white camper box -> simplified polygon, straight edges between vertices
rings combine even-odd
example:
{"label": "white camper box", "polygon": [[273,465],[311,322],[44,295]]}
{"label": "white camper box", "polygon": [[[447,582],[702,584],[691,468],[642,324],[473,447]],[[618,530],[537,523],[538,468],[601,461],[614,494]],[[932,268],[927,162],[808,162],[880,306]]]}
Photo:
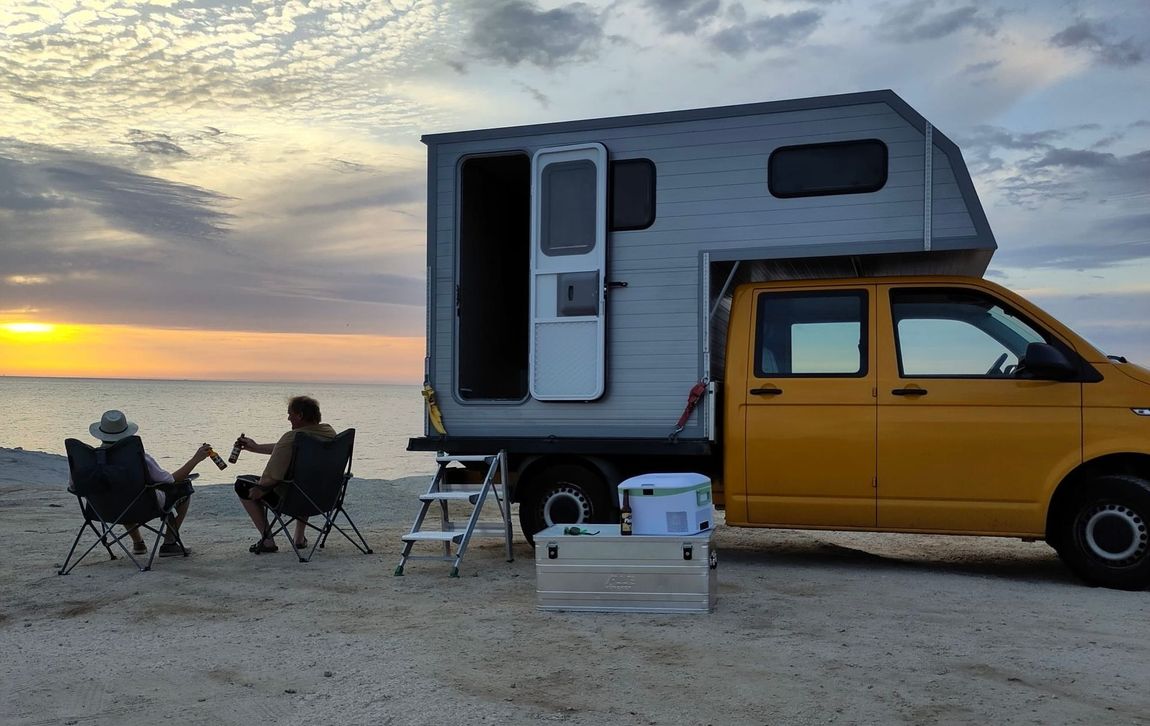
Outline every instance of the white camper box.
{"label": "white camper box", "polygon": [[[616,506],[611,486],[591,489],[565,468],[572,462],[598,470],[607,482],[650,471],[716,471],[721,437],[719,431],[727,320],[732,291],[741,283],[762,280],[917,274],[982,275],[996,246],[958,147],[892,91],[879,91],[793,100],[423,136],[428,152],[428,258],[426,382],[434,389],[448,434],[440,436],[428,421],[424,436],[410,440],[409,449],[464,454],[507,452],[525,527],[609,516]],[[689,392],[700,382],[707,391],[673,436]],[[546,488],[533,472],[548,471]]]}

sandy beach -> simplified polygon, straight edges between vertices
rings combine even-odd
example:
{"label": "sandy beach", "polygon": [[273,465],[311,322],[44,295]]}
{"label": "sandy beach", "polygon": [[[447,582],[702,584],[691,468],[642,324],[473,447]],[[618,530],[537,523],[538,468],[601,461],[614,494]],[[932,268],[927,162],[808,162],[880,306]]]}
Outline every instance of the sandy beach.
{"label": "sandy beach", "polygon": [[533,552],[517,532],[514,563],[506,563],[499,540],[475,540],[458,580],[439,562],[412,562],[402,578],[391,574],[426,477],[352,481],[347,506],[376,553],[364,556],[335,535],[311,563],[299,564],[286,547],[276,554],[253,556],[246,549],[254,534],[229,487],[198,487],[184,531],[191,557],[159,559],[148,574],[95,552],[67,577],[56,575],[79,521],[75,500],[65,492],[66,460],[59,456],[0,448],[0,537],[6,546],[0,604],[0,723],[22,726],[36,724],[407,724],[560,722],[569,724],[1074,723],[1150,723],[1150,595],[1090,588],[1077,583],[1044,544],[1005,540],[731,529],[718,527],[720,593],[716,612],[709,615],[546,613],[536,611]]}

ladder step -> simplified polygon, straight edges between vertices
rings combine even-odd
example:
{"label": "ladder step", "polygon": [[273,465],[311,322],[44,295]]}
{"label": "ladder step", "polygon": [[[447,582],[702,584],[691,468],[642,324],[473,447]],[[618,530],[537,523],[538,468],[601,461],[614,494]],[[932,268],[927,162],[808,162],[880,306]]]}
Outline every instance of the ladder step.
{"label": "ladder step", "polygon": [[423,494],[419,497],[421,501],[440,501],[449,500],[472,501],[480,495],[479,491],[452,491],[448,492],[431,492]]}
{"label": "ladder step", "polygon": [[463,538],[466,533],[465,531],[452,532],[434,531],[420,531],[405,534],[401,537],[401,541],[457,541]]}
{"label": "ladder step", "polygon": [[487,462],[496,455],[444,455],[442,456],[437,456],[436,461],[440,463],[457,462]]}

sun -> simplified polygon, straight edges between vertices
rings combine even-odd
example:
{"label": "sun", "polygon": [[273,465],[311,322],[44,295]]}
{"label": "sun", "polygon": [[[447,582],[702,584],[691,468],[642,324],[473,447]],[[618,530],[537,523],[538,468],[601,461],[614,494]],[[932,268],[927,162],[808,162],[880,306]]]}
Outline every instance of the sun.
{"label": "sun", "polygon": [[3,329],[11,333],[38,334],[50,333],[54,331],[55,326],[50,324],[40,323],[25,322],[23,323],[9,323],[2,325]]}

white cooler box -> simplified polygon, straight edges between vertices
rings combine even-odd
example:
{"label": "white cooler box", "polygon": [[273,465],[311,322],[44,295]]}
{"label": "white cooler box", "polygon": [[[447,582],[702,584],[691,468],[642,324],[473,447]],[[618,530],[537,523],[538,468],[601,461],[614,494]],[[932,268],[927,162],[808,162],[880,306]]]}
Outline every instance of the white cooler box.
{"label": "white cooler box", "polygon": [[597,611],[608,612],[699,613],[713,611],[717,595],[717,557],[712,540],[712,531],[682,536],[620,536],[618,524],[583,524],[578,529],[599,534],[566,535],[563,530],[572,525],[554,525],[535,535],[538,609],[548,611]]}
{"label": "white cooler box", "polygon": [[711,494],[711,480],[705,475],[694,473],[653,473],[632,477],[619,484],[619,502],[622,507],[623,491],[627,490],[632,511],[633,531],[635,535],[675,535],[699,533],[713,528],[714,518]]}

